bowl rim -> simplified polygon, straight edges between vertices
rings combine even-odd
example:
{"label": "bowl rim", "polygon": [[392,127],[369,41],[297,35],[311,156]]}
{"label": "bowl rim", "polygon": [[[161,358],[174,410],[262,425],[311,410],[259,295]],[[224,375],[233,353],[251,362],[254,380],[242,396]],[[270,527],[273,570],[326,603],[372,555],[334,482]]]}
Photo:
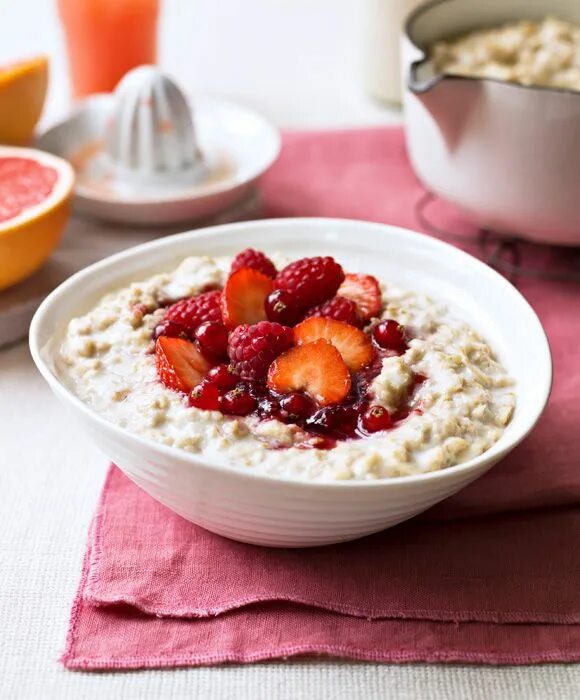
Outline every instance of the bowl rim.
{"label": "bowl rim", "polygon": [[[295,487],[304,486],[320,489],[372,489],[442,480],[453,476],[478,470],[492,461],[497,462],[518,445],[532,431],[543,412],[550,396],[553,374],[551,353],[547,337],[539,318],[525,297],[503,276],[474,256],[446,242],[409,229],[392,225],[353,219],[321,217],[298,217],[252,220],[190,230],[137,245],[105,258],[78,271],[62,283],[47,296],[36,311],[30,325],[29,346],[33,360],[44,379],[56,395],[79,410],[90,421],[98,424],[100,430],[115,434],[119,439],[136,441],[141,447],[158,452],[169,458],[182,460],[194,466],[207,468],[229,475]],[[210,457],[202,457],[173,446],[168,446],[115,424],[96,412],[75,395],[49,367],[43,356],[40,336],[45,317],[73,289],[86,278],[129,258],[134,258],[155,249],[171,248],[173,244],[184,239],[206,238],[209,234],[227,237],[248,227],[266,229],[272,225],[289,228],[312,225],[323,228],[356,226],[383,231],[453,255],[503,287],[505,293],[516,299],[538,332],[535,350],[543,355],[542,364],[545,368],[539,401],[535,409],[520,430],[504,440],[505,434],[490,448],[480,455],[465,462],[439,470],[424,473],[367,480],[312,481],[252,471],[247,471],[215,461]]]}

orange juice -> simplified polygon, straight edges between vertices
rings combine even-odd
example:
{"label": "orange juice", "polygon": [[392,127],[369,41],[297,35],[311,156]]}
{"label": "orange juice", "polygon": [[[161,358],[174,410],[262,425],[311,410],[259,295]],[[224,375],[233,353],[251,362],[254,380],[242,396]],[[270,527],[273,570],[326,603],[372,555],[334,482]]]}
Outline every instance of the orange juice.
{"label": "orange juice", "polygon": [[92,93],[112,91],[126,72],[139,65],[155,63],[157,51],[157,23],[159,12],[159,0],[58,0],[59,13],[65,30],[74,97],[81,97]]}

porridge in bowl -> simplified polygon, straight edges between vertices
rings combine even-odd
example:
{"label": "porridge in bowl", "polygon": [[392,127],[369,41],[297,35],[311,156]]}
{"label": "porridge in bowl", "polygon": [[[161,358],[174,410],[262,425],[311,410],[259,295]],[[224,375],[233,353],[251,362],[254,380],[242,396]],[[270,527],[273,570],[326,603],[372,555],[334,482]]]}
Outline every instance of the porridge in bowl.
{"label": "porridge in bowl", "polygon": [[290,261],[249,249],[232,258],[189,257],[172,272],[159,274],[106,295],[90,312],[70,322],[60,351],[63,373],[76,395],[96,412],[121,427],[161,443],[246,470],[305,480],[366,480],[430,472],[462,463],[486,451],[500,438],[516,407],[512,380],[479,334],[437,301],[366,274],[350,274],[332,257],[315,257]]}
{"label": "porridge in bowl", "polygon": [[580,91],[580,26],[549,17],[540,22],[525,20],[508,24],[495,28],[477,30],[457,38],[434,43],[431,53],[435,70],[445,74],[496,79],[526,85],[546,86]]}

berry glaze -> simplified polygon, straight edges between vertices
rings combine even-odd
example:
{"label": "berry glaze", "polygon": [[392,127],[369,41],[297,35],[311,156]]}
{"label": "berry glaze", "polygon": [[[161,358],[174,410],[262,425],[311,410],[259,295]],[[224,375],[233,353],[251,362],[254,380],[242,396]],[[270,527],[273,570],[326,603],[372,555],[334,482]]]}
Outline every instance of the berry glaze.
{"label": "berry glaze", "polygon": [[[394,412],[373,401],[369,387],[382,370],[382,359],[405,354],[410,332],[395,321],[369,318],[368,308],[376,308],[376,280],[367,276],[351,276],[357,284],[357,303],[340,295],[340,286],[345,278],[342,268],[331,258],[307,258],[297,261],[278,273],[264,253],[248,249],[236,256],[230,275],[237,279],[236,296],[231,300],[233,311],[228,309],[227,291],[215,290],[184,299],[167,306],[164,317],[154,330],[155,352],[157,356],[160,339],[167,344],[189,342],[194,352],[203,356],[209,367],[190,393],[182,392],[189,405],[201,410],[217,411],[233,417],[253,417],[263,421],[274,419],[297,427],[306,434],[295,446],[303,448],[332,449],[339,441],[358,440],[395,428],[412,414],[421,413],[415,391],[427,378],[416,373],[405,397]],[[320,353],[321,342],[324,348],[334,345],[335,367],[328,367]],[[246,297],[252,301],[247,319],[237,300]],[[322,324],[302,321],[314,317],[325,317],[331,320]],[[274,290],[269,295],[264,286],[265,277],[273,280]],[[260,302],[263,307],[262,320],[255,321]],[[366,288],[371,288],[373,298],[362,298]],[[352,293],[353,281],[347,279],[347,292]],[[295,372],[291,359],[297,356]],[[244,273],[253,269],[257,274]]]}

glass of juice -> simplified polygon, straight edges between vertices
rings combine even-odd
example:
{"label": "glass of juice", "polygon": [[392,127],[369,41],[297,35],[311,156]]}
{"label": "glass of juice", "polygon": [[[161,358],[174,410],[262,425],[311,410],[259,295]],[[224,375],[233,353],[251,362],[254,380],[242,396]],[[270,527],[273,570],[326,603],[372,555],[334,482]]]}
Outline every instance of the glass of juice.
{"label": "glass of juice", "polygon": [[65,32],[68,52],[73,96],[77,98],[95,93],[112,91],[126,72],[139,65],[156,63],[157,54],[157,30],[160,0],[58,0],[58,9]]}

